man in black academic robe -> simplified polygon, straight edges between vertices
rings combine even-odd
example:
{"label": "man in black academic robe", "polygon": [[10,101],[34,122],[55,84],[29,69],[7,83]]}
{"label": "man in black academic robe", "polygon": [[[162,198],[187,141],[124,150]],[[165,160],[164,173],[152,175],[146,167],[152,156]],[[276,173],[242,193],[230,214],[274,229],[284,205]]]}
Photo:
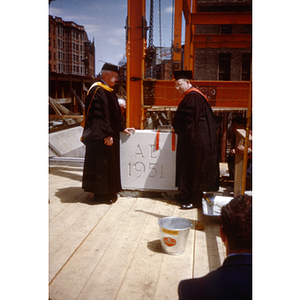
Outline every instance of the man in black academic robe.
{"label": "man in black academic robe", "polygon": [[219,170],[218,147],[216,127],[214,114],[206,98],[198,89],[194,88],[190,82],[191,76],[191,71],[178,71],[174,72],[175,80],[175,86],[179,93],[185,96],[177,108],[172,125],[178,137],[176,160],[176,185],[181,192],[179,202],[183,208],[190,208],[201,205],[203,191],[217,191],[219,187]]}
{"label": "man in black academic robe", "polygon": [[102,68],[101,81],[93,84],[89,90],[86,100],[84,129],[82,137],[82,142],[86,145],[86,150],[83,174],[82,183],[82,187],[85,191],[94,193],[94,197],[96,201],[107,202],[111,203],[117,199],[117,193],[121,190],[120,161],[119,132],[123,131],[129,134],[131,130],[134,131],[134,128],[126,128],[122,118],[121,111],[116,94],[113,90],[113,87],[117,82],[119,74],[119,67],[106,63]]}

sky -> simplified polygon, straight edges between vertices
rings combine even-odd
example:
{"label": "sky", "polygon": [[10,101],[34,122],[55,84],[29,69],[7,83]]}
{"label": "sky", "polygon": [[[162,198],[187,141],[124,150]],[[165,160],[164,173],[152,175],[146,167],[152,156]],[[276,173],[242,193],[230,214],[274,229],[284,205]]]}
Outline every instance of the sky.
{"label": "sky", "polygon": [[[95,49],[96,55],[95,62],[96,76],[100,71],[104,61],[116,64],[121,60],[126,53],[125,34],[125,23],[127,15],[127,0],[54,0],[49,6],[49,15],[60,17],[65,21],[73,21],[77,24],[82,25],[87,33],[89,40],[95,42]],[[172,0],[162,0],[162,47],[171,47],[172,8]],[[159,47],[159,0],[154,0],[154,45]],[[150,0],[146,0],[146,19],[149,27],[149,14]]]}

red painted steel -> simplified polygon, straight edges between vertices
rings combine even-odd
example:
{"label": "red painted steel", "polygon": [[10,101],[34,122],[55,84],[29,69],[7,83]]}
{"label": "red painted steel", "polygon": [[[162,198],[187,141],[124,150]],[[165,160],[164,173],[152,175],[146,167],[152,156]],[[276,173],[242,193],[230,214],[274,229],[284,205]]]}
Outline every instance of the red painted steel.
{"label": "red painted steel", "polygon": [[232,12],[199,12],[197,13],[192,13],[191,16],[191,24],[195,25],[214,24],[218,24],[222,25],[229,24],[252,24],[252,16],[251,12],[238,12],[240,13]]}
{"label": "red painted steel", "polygon": [[[211,106],[224,107],[229,107],[248,108],[248,104],[250,87],[250,82],[246,81],[191,81],[193,85],[199,88],[208,98],[209,102]],[[154,100],[151,106],[155,106],[176,107],[180,103],[183,98],[183,96],[178,93],[174,86],[174,81],[159,81],[159,80],[155,82],[155,93]]]}

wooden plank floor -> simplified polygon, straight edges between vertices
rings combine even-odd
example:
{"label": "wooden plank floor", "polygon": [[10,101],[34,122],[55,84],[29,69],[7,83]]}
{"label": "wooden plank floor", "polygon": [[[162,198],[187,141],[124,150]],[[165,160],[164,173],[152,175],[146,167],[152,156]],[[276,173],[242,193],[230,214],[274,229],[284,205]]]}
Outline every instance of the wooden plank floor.
{"label": "wooden plank floor", "polygon": [[[101,204],[94,202],[92,194],[84,192],[81,188],[82,168],[73,166],[49,165],[49,299],[56,300],[78,299],[82,300],[141,299],[178,299],[177,290],[179,281],[183,279],[202,276],[220,266],[225,258],[225,248],[219,236],[219,226],[196,209],[188,210],[181,210],[172,199],[132,197],[119,197],[117,202],[111,205]],[[190,231],[186,248],[183,254],[176,256],[163,253],[161,249],[158,218],[166,216],[177,216],[189,219],[194,226]],[[198,219],[205,225],[205,231],[194,230]]]}

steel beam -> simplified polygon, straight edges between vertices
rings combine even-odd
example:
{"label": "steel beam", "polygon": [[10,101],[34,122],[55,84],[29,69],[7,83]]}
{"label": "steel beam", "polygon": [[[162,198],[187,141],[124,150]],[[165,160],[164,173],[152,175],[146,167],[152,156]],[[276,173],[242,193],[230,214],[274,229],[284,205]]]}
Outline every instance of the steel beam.
{"label": "steel beam", "polygon": [[194,35],[194,39],[195,47],[198,48],[227,48],[225,47],[232,48],[250,48],[252,44],[252,38],[251,34],[213,34],[209,35],[205,34],[196,34],[198,35]]}
{"label": "steel beam", "polygon": [[136,1],[132,0],[127,0],[127,6],[128,14],[126,27],[127,33],[126,49],[127,63],[127,80],[126,84],[127,92],[127,97],[126,114],[127,118],[126,123],[127,127],[134,127],[137,129],[143,129],[143,112],[142,108],[143,94],[143,80],[145,72],[145,63],[144,59],[146,54],[146,30],[147,30],[145,18],[145,0]]}
{"label": "steel beam", "polygon": [[191,16],[191,24],[194,25],[216,24],[224,25],[229,24],[252,24],[252,16],[251,12],[238,12],[240,13],[232,12],[202,12],[198,13],[192,13]]}
{"label": "steel beam", "polygon": [[[182,19],[183,1],[181,0],[175,0],[175,6],[174,29],[174,39],[173,46],[174,44],[173,61],[176,62],[181,62],[181,46],[182,26]],[[181,66],[179,66],[179,71],[181,68]]]}

